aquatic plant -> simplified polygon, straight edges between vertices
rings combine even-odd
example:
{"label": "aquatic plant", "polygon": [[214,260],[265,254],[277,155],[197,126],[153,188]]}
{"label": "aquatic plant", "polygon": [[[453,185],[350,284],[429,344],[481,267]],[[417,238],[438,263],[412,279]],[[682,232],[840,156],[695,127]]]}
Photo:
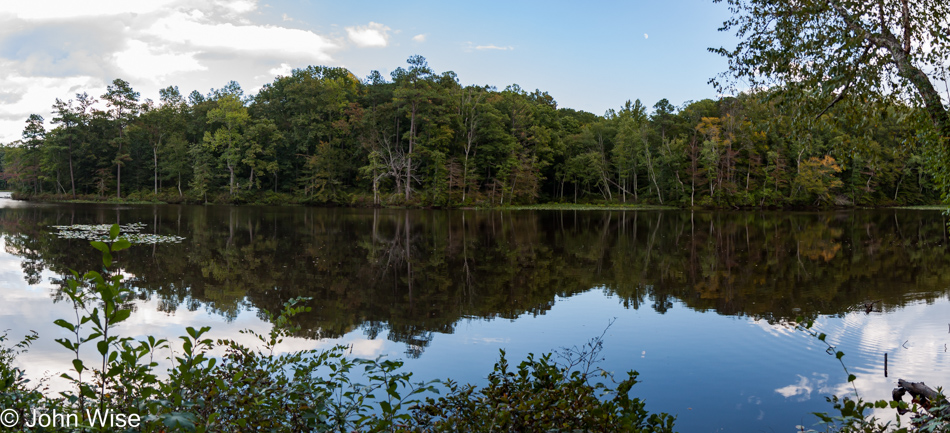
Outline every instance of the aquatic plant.
{"label": "aquatic plant", "polygon": [[[112,225],[104,224],[91,225],[85,224],[76,224],[65,226],[61,225],[52,227],[58,230],[54,235],[63,239],[80,239],[103,242],[109,240],[109,235]],[[134,244],[180,243],[186,238],[174,235],[161,235],[155,234],[141,233],[139,232],[147,226],[143,223],[132,223],[118,226],[123,234],[123,238]]]}

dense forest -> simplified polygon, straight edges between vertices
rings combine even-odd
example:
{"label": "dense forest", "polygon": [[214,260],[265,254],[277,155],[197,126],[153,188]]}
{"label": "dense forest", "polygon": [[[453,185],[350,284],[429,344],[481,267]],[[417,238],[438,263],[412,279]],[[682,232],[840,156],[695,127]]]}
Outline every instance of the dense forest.
{"label": "dense forest", "polygon": [[27,118],[21,140],[2,146],[2,181],[20,197],[147,200],[168,202],[285,203],[372,206],[498,206],[549,202],[651,204],[718,207],[850,206],[928,204],[940,198],[918,142],[920,125],[927,121],[923,111],[898,102],[872,103],[846,98],[818,116],[802,108],[802,100],[784,101],[779,91],[760,91],[714,100],[704,99],[675,107],[664,98],[650,107],[635,99],[601,116],[558,106],[552,95],[511,85],[502,90],[487,86],[463,86],[454,72],[435,73],[422,56],[413,56],[387,80],[378,71],[361,80],[343,68],[312,66],[279,77],[250,97],[234,81],[205,95],[195,90],[186,96],[173,86],[160,90],[160,101],[143,100],[127,81],[116,79],[101,97],[79,92],[71,99],[54,101],[49,131],[39,114]]}

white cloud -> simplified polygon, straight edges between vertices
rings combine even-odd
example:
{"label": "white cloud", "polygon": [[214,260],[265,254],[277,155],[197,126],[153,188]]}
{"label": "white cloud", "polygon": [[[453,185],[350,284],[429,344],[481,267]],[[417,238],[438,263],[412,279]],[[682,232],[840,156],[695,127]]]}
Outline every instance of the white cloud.
{"label": "white cloud", "polygon": [[346,27],[347,34],[350,40],[358,46],[363,47],[384,47],[388,45],[389,34],[390,28],[382,24],[374,22],[370,22],[367,26],[360,26]]}
{"label": "white cloud", "polygon": [[300,55],[311,56],[313,60],[325,62],[332,60],[328,52],[336,49],[335,43],[324,37],[304,30],[267,26],[245,25],[235,25],[231,23],[209,24],[194,19],[187,14],[176,12],[155,22],[152,26],[143,30],[144,34],[197,49],[224,49],[232,51],[251,51],[266,52],[278,55]]}
{"label": "white cloud", "polygon": [[[177,85],[184,94],[197,89],[202,93],[233,80],[238,81],[246,91],[259,88],[274,78],[275,72],[289,74],[290,65],[335,64],[332,54],[346,46],[344,39],[297,28],[256,23],[257,0],[214,0],[196,3],[183,0],[154,0],[146,2],[111,0],[89,2],[39,0],[26,2],[3,2],[0,6],[0,144],[18,140],[25,120],[33,112],[50,119],[50,108],[56,98],[73,99],[76,92],[86,92],[97,97],[103,93],[106,84],[117,78],[124,78],[145,98],[157,99],[158,89],[171,85]],[[390,28],[376,23],[357,29],[354,41],[363,46],[385,46]]]}
{"label": "white cloud", "polygon": [[206,70],[195,58],[197,52],[177,53],[168,50],[162,52],[140,40],[131,40],[126,50],[116,53],[115,57],[117,65],[120,69],[130,74],[130,78],[164,78],[173,73],[189,71]]}
{"label": "white cloud", "polygon": [[220,0],[216,2],[216,4],[230,10],[235,14],[245,14],[254,11],[257,7],[257,0]]}
{"label": "white cloud", "polygon": [[[39,114],[48,120],[52,117],[48,114],[56,98],[67,100],[72,99],[75,93],[84,91],[96,97],[104,92],[106,86],[104,81],[93,77],[85,76],[57,77],[27,77],[14,73],[0,74],[0,88],[4,89],[4,94],[9,95],[4,102],[0,104],[0,142],[8,143],[18,139],[28,116],[33,113]],[[8,66],[11,62],[0,61],[0,70],[10,70]]]}
{"label": "white cloud", "polygon": [[362,357],[375,357],[380,355],[383,350],[384,342],[380,340],[358,339],[351,342],[351,350],[354,355]]}
{"label": "white cloud", "polygon": [[514,50],[514,47],[510,46],[498,46],[491,44],[489,45],[479,45],[474,48],[477,50],[502,50],[500,51]]}
{"label": "white cloud", "polygon": [[425,42],[427,37],[427,35],[425,34],[418,34],[412,38],[413,41],[420,42]]}
{"label": "white cloud", "polygon": [[268,73],[275,77],[278,76],[287,76],[291,75],[293,68],[287,63],[281,63],[279,66],[268,70]]}
{"label": "white cloud", "polygon": [[21,19],[33,20],[73,19],[81,17],[90,17],[121,14],[144,14],[163,9],[173,4],[179,0],[155,0],[130,2],[126,0],[104,0],[85,2],[66,0],[33,0],[29,1],[14,1],[4,2],[0,7],[0,13],[9,13]]}
{"label": "white cloud", "polygon": [[817,389],[822,390],[826,390],[827,383],[829,378],[827,374],[812,373],[813,378],[807,378],[801,375],[797,375],[799,380],[795,383],[776,389],[775,392],[788,399],[793,398],[798,401],[806,401],[810,399],[813,392]]}

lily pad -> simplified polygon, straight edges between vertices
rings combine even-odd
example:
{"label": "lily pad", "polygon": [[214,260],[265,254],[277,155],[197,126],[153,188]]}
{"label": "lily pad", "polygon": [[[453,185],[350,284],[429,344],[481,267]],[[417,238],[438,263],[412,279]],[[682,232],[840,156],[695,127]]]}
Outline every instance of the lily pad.
{"label": "lily pad", "polygon": [[[87,224],[75,224],[66,226],[51,226],[58,231],[53,234],[62,239],[80,239],[92,241],[109,241],[109,232],[112,225],[106,224],[89,225]],[[184,237],[172,235],[162,235],[143,233],[139,232],[147,226],[143,223],[132,223],[120,226],[120,237],[126,238],[130,243],[135,244],[179,243],[185,239]]]}

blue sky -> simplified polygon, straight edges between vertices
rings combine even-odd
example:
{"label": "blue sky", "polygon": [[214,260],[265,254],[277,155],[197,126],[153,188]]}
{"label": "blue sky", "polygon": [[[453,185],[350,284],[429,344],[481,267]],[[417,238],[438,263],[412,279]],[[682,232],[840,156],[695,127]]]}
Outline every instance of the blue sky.
{"label": "blue sky", "polygon": [[235,79],[250,95],[277,75],[312,64],[346,67],[361,78],[376,68],[386,76],[413,54],[424,55],[435,72],[455,71],[462,83],[504,87],[513,84],[549,92],[561,106],[602,114],[609,108],[618,108],[628,99],[640,99],[649,107],[663,97],[678,106],[689,100],[718,97],[707,80],[726,68],[725,60],[706,51],[707,47],[736,44],[734,36],[716,31],[728,14],[725,5],[704,1],[606,1],[583,5],[578,2],[543,1],[485,1],[479,2],[407,1],[399,2],[272,0],[219,0],[196,2],[177,0],[126,1],[122,0],[78,1],[35,0],[28,2],[5,2],[0,8],[0,144],[18,139],[28,114],[37,113],[49,119],[54,98],[70,99],[81,90],[99,97],[114,78],[124,78],[146,98],[158,99],[158,88],[176,84],[184,94],[194,89],[205,93]]}

